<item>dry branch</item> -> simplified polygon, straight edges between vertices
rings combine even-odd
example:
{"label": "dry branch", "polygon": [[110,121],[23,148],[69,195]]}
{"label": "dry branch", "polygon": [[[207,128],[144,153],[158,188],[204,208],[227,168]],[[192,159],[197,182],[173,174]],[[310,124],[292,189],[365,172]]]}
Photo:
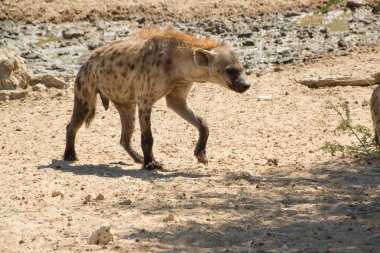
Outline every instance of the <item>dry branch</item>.
{"label": "dry branch", "polygon": [[310,88],[330,87],[337,86],[367,86],[376,84],[380,84],[380,73],[375,73],[377,74],[374,74],[370,77],[363,78],[347,77],[348,76],[340,77],[336,77],[313,79],[296,80],[296,82],[300,83],[309,87]]}

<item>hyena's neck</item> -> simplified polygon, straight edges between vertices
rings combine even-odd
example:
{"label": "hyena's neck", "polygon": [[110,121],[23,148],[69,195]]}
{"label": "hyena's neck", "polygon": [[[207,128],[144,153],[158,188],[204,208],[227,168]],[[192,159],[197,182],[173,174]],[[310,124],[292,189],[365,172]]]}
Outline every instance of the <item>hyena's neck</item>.
{"label": "hyena's neck", "polygon": [[186,50],[177,50],[174,59],[174,71],[176,78],[179,82],[198,82],[202,83],[205,82],[209,82],[209,74],[207,68],[200,67],[195,63],[193,50],[190,49]]}

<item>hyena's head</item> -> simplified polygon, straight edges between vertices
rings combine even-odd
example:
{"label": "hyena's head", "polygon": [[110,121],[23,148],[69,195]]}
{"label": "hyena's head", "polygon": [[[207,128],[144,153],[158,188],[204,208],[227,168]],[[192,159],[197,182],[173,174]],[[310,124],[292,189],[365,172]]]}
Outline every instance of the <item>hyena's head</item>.
{"label": "hyena's head", "polygon": [[243,68],[236,53],[227,45],[223,45],[214,48],[210,50],[201,49],[199,48],[194,50],[194,61],[198,66],[207,70],[207,81],[219,84],[227,88],[237,92],[242,93],[249,89],[250,85],[244,77]]}

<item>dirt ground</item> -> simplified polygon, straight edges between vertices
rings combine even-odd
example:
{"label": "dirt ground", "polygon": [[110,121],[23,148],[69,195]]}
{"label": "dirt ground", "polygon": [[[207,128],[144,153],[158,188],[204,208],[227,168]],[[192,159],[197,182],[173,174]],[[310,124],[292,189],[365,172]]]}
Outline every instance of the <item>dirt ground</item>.
{"label": "dirt ground", "polygon": [[[252,16],[263,13],[281,11],[297,11],[301,9],[321,6],[324,0],[265,0],[251,1],[247,0],[197,1],[189,1],[171,0],[167,1],[153,0],[136,0],[132,1],[110,0],[106,1],[98,0],[80,1],[82,0],[0,0],[0,20],[27,21],[35,23],[42,22],[66,22],[102,18],[115,20],[130,19],[134,19],[138,17],[143,17],[155,19],[155,17],[164,16],[168,19],[187,20],[206,16],[221,17],[227,17],[244,14],[248,16]],[[376,0],[365,0],[364,2],[372,6],[379,1]],[[343,5],[348,1],[344,0],[340,4]]]}
{"label": "dirt ground", "polygon": [[[2,188],[0,212],[1,252],[80,252],[85,251],[108,252],[231,252],[325,252],[379,252],[380,242],[379,168],[380,162],[376,160],[333,157],[322,152],[320,148],[324,141],[338,138],[331,133],[339,121],[335,113],[325,108],[327,99],[336,102],[341,98],[348,102],[355,122],[371,127],[368,103],[373,87],[343,87],[320,89],[309,89],[295,82],[296,78],[336,75],[367,75],[380,68],[380,53],[378,48],[371,51],[351,54],[345,57],[322,59],[314,63],[274,73],[267,73],[259,77],[249,76],[253,86],[246,94],[236,94],[212,84],[197,84],[191,94],[191,102],[194,108],[208,120],[211,132],[208,150],[210,161],[208,166],[198,165],[192,154],[197,135],[195,130],[167,108],[162,100],[157,104],[153,113],[154,149],[157,159],[165,164],[166,171],[141,171],[139,165],[133,163],[118,143],[120,131],[119,118],[114,106],[106,113],[99,103],[96,118],[92,125],[79,131],[77,149],[80,161],[73,163],[62,162],[66,124],[69,120],[73,102],[72,89],[63,91],[52,89],[34,94],[25,99],[4,102],[0,104],[1,132],[1,154]],[[87,235],[103,223],[111,224],[117,238],[115,243],[103,247],[86,244]],[[106,199],[84,204],[85,195],[102,193]],[[64,197],[52,197],[52,191],[63,191]],[[258,100],[259,96],[273,96],[271,101]],[[137,127],[134,142],[138,146],[139,135]],[[277,166],[273,165],[273,159],[278,161]]]}
{"label": "dirt ground", "polygon": [[12,0],[2,0],[0,8],[0,20],[12,20],[42,22],[46,21],[55,22],[75,21],[100,17],[114,20],[123,19],[132,19],[136,16],[140,16],[153,17],[162,15],[175,18],[186,19],[212,15],[215,16],[229,16],[244,13],[249,15],[261,12],[291,9],[296,10],[302,8],[320,5],[323,0],[304,0],[288,1],[282,0],[270,1],[266,0],[254,1],[243,0],[243,1],[232,0],[228,1],[187,1],[171,0],[167,1],[151,0],[147,1],[143,0],[126,1],[114,0],[107,1],[95,0],[86,1],[76,0],[21,0],[16,1]]}
{"label": "dirt ground", "polygon": [[[65,127],[70,118],[73,104],[73,89],[59,90],[52,88],[45,91],[33,92],[25,99],[0,102],[0,169],[2,173],[0,201],[0,252],[252,252],[349,252],[380,253],[380,161],[370,157],[355,158],[341,155],[331,156],[320,149],[325,141],[334,140],[348,143],[355,138],[333,136],[333,130],[340,121],[334,112],[326,108],[327,100],[337,104],[341,99],[348,103],[354,123],[372,127],[369,100],[375,86],[310,89],[297,83],[294,79],[349,75],[361,77],[380,71],[380,47],[370,47],[348,52],[346,56],[326,56],[304,65],[286,68],[282,71],[248,76],[253,88],[242,95],[211,84],[195,84],[189,100],[194,109],[208,121],[210,132],[208,148],[209,164],[205,166],[197,163],[192,153],[198,136],[195,129],[166,107],[164,100],[157,102],[152,117],[155,157],[165,165],[165,171],[144,171],[130,159],[119,143],[121,129],[118,113],[112,105],[106,113],[99,101],[95,119],[90,128],[80,128],[77,141],[78,162],[69,163],[62,160],[65,142]],[[104,13],[120,5],[129,7],[129,3],[114,1],[101,5],[96,1],[86,2],[86,7],[68,7],[70,15],[65,12],[66,1],[28,1],[26,16],[19,12],[26,1],[2,0],[0,14],[3,19],[45,21],[80,20],[93,8]],[[320,1],[210,1],[205,6],[216,2],[220,5],[240,4],[249,8],[294,8],[310,4],[317,5]],[[88,245],[87,240],[90,233],[106,222],[110,224],[116,237],[116,241],[106,246]],[[104,195],[104,200],[84,201],[88,194],[95,196],[100,193]],[[139,128],[137,124],[133,142],[139,148]],[[58,11],[60,15],[50,14],[51,3]],[[53,197],[53,191],[61,191],[64,195]],[[139,5],[142,1],[134,1],[130,5]],[[162,6],[157,0],[150,2]],[[68,1],[75,4],[83,1]],[[186,7],[189,3],[174,8]],[[172,0],[169,5],[179,1]]]}

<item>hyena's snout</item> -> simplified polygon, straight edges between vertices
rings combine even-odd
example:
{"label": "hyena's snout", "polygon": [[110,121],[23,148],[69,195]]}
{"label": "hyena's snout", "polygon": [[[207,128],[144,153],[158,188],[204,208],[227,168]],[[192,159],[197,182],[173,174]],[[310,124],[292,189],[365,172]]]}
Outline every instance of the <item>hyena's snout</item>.
{"label": "hyena's snout", "polygon": [[244,77],[240,75],[233,80],[232,81],[233,86],[236,92],[243,93],[248,90],[251,86],[251,85]]}

